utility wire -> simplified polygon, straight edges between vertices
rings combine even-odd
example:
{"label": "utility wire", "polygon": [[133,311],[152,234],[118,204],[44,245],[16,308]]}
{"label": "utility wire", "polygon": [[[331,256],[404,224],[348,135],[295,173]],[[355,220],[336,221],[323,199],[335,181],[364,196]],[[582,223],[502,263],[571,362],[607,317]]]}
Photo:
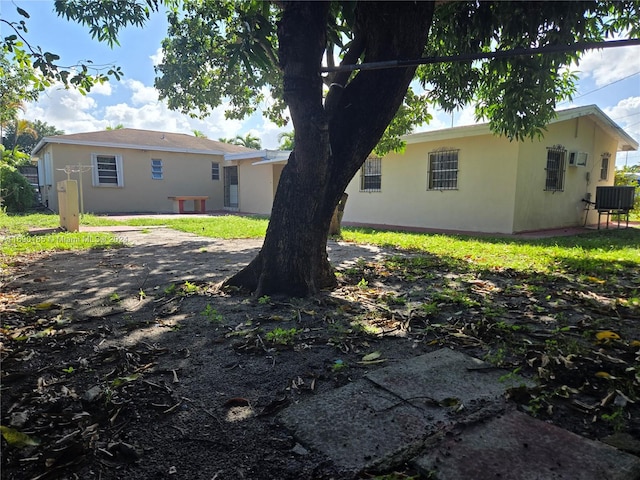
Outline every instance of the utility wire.
{"label": "utility wire", "polygon": [[472,53],[464,54],[422,58],[406,60],[394,60],[335,66],[324,66],[319,69],[322,73],[340,72],[348,72],[370,70],[411,67],[428,64],[470,61],[484,59],[500,59],[539,54],[560,53],[573,52],[594,49],[610,48],[635,45],[640,45],[640,39],[627,39],[604,42],[578,42],[571,45],[557,45],[534,48],[528,48],[482,53]]}
{"label": "utility wire", "polygon": [[[577,96],[573,97],[573,100],[583,97],[608,87],[612,85],[630,78],[636,75],[640,74],[640,72],[636,72],[620,79],[611,82],[607,84],[593,90],[584,93]],[[559,103],[559,104],[570,103],[569,99]]]}
{"label": "utility wire", "polygon": [[640,115],[640,111],[638,112],[633,113],[620,117],[618,117],[612,120],[617,121],[618,121],[622,119],[627,118],[631,116]]}

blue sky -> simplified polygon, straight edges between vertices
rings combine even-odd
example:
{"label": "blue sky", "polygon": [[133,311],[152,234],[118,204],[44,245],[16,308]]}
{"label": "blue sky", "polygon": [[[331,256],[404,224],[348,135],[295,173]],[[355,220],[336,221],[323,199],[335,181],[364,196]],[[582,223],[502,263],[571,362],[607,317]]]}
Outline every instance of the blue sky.
{"label": "blue sky", "polygon": [[[280,128],[257,114],[242,121],[224,119],[224,107],[218,109],[205,120],[197,120],[170,110],[159,100],[153,84],[155,76],[154,67],[161,57],[160,44],[166,33],[166,17],[156,12],[144,28],[126,28],[120,35],[120,47],[111,48],[92,39],[87,28],[57,17],[51,0],[0,0],[0,15],[7,20],[21,20],[15,12],[16,5],[28,11],[31,16],[27,21],[29,42],[61,56],[61,63],[71,65],[90,58],[95,64],[119,65],[124,73],[123,79],[96,87],[86,96],[54,86],[42,95],[38,102],[27,105],[23,118],[31,120],[42,120],[68,133],[102,130],[122,123],[125,127],[185,133],[201,130],[211,139],[227,138],[250,133],[261,138],[263,148],[277,148],[279,132],[290,131],[291,127]],[[560,108],[596,104],[636,140],[640,140],[640,46],[587,52],[577,69],[580,77],[578,92],[573,101],[561,104]],[[415,131],[422,131],[475,123],[470,106],[451,115],[441,111],[432,112],[434,117],[430,124],[418,127]],[[640,152],[618,153],[617,166],[640,164]]]}

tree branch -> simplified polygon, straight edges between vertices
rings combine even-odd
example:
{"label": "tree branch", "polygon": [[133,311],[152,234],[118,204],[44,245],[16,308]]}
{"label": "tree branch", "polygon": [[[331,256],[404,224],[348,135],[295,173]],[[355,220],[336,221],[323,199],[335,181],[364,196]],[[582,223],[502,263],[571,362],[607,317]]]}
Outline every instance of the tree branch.
{"label": "tree branch", "polygon": [[[343,167],[334,169],[337,183],[348,182],[355,174],[368,154],[372,151],[400,106],[415,72],[415,66],[403,69],[360,71],[347,83],[335,111],[330,120],[331,145],[335,162],[340,163]],[[359,2],[356,11],[357,31],[361,33],[362,51],[359,56],[364,55],[364,62],[378,62],[401,58],[414,58],[423,54],[432,20],[434,9],[434,2]],[[360,45],[354,45],[354,54]],[[342,75],[352,75],[346,72]]]}

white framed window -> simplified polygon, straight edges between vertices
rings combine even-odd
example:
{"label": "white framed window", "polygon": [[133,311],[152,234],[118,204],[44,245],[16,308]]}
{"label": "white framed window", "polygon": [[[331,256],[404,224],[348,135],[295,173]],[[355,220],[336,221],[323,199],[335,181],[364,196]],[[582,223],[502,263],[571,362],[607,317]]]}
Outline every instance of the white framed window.
{"label": "white framed window", "polygon": [[375,157],[371,157],[366,159],[361,169],[360,191],[365,192],[381,192],[381,158]]}
{"label": "white framed window", "polygon": [[546,177],[544,190],[554,192],[563,191],[564,187],[565,167],[567,150],[561,145],[556,145],[552,147],[547,147]]}
{"label": "white framed window", "polygon": [[124,187],[122,155],[114,155],[92,154],[92,174],[93,186],[106,187]]}
{"label": "white framed window", "polygon": [[600,180],[607,180],[608,177],[609,165],[611,154],[607,152],[606,152],[601,155],[601,158]]}
{"label": "white framed window", "polygon": [[217,181],[221,180],[220,179],[220,164],[217,162],[212,162],[211,167],[211,179]]}
{"label": "white framed window", "polygon": [[162,180],[163,178],[163,167],[162,160],[160,159],[152,159],[151,162],[151,178],[155,180]]}
{"label": "white framed window", "polygon": [[459,150],[455,149],[444,149],[429,153],[428,172],[428,181],[427,190],[454,190],[458,188],[458,174]]}

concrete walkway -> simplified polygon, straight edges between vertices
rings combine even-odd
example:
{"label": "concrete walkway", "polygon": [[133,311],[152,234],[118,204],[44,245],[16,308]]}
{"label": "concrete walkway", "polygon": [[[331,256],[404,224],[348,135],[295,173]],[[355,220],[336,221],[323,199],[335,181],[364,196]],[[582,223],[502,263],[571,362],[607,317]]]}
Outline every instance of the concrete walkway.
{"label": "concrete walkway", "polygon": [[592,441],[517,411],[503,399],[508,388],[524,384],[524,380],[464,354],[448,349],[442,349],[386,368],[375,370],[360,380],[335,390],[300,402],[280,413],[279,420],[293,432],[304,447],[322,452],[347,474],[355,475],[364,470],[383,470],[395,468],[408,463],[426,476],[440,480],[481,480],[485,479],[538,480],[561,479],[586,480],[636,480],[640,478],[640,458],[599,442]]}

